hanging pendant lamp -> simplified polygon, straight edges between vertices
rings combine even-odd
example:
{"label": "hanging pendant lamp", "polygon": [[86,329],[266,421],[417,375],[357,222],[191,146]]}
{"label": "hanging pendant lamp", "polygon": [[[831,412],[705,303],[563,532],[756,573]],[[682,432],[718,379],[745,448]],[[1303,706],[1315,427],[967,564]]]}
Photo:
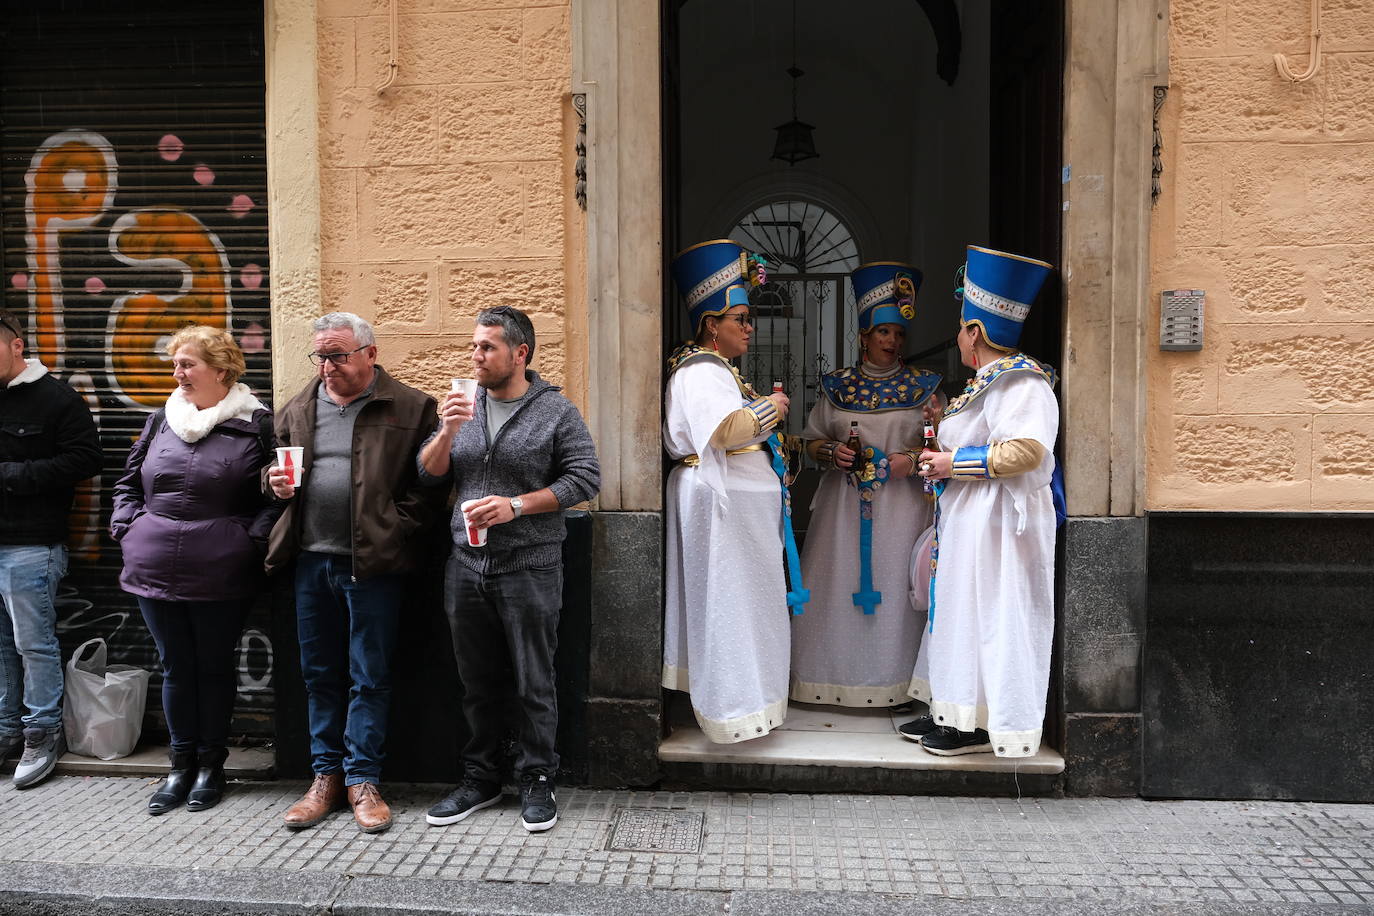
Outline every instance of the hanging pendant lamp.
{"label": "hanging pendant lamp", "polygon": [[797,27],[796,18],[796,0],[792,2],[792,64],[786,72],[791,79],[792,109],[792,119],[774,128],[777,133],[772,159],[783,160],[791,166],[798,162],[819,157],[812,134],[814,126],[799,119],[797,111],[797,81],[805,72],[796,66]]}

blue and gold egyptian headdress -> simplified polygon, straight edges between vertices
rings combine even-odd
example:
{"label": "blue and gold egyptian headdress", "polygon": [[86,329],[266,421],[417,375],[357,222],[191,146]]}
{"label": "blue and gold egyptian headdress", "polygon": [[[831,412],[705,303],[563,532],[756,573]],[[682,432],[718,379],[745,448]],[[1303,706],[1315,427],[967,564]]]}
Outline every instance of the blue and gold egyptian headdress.
{"label": "blue and gold egyptian headdress", "polygon": [[880,324],[895,323],[907,328],[915,316],[915,298],[922,281],[922,273],[910,265],[899,262],[872,262],[861,266],[850,273],[858,315],[859,331],[865,332]]}
{"label": "blue and gold egyptian headdress", "polygon": [[988,344],[999,350],[1011,352],[1016,350],[1024,322],[1041,287],[1053,268],[1049,263],[1024,256],[969,245],[962,288],[955,293],[962,299],[961,325],[979,325]]}
{"label": "blue and gold egyptian headdress", "polygon": [[674,258],[670,269],[675,283],[686,304],[694,333],[700,330],[704,317],[722,315],[734,306],[749,305],[749,289],[766,282],[766,261],[760,256],[749,252],[737,243],[729,240],[715,240],[697,244],[681,252]]}

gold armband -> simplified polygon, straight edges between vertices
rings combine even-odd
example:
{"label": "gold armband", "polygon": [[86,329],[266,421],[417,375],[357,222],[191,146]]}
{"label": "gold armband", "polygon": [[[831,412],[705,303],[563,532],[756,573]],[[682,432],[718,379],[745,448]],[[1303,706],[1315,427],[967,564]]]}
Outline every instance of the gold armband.
{"label": "gold armband", "polygon": [[780,414],[777,405],[770,397],[760,397],[746,405],[746,409],[753,413],[759,424],[760,433],[770,430],[777,425],[780,418]]}
{"label": "gold armband", "polygon": [[[911,463],[911,469],[906,476],[908,477],[915,476],[920,462],[920,453],[913,450],[902,450],[895,453],[907,456]],[[889,456],[889,467],[890,461],[891,456]]]}
{"label": "gold armband", "polygon": [[990,445],[987,461],[991,477],[1001,477],[1014,476],[1028,472],[1039,466],[1045,456],[1046,450],[1038,440],[1027,438],[1018,438]]}
{"label": "gold armband", "polygon": [[819,439],[808,441],[806,447],[807,454],[814,460],[831,468],[835,467],[834,458],[836,448],[842,443],[835,440]]}

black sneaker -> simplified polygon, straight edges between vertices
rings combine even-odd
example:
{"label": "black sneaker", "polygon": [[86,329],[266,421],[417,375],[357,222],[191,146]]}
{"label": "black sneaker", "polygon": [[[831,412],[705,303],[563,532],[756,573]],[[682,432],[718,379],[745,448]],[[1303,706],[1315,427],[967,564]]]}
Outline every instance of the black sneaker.
{"label": "black sneaker", "polygon": [[933,732],[937,727],[931,714],[924,714],[900,726],[898,730],[902,737],[919,743],[924,736]]}
{"label": "black sneaker", "polygon": [[526,830],[532,832],[546,831],[554,826],[557,822],[556,806],[552,782],[546,774],[525,774],[521,779],[521,823]]}
{"label": "black sneaker", "polygon": [[459,822],[475,812],[500,803],[501,797],[501,786],[465,777],[458,787],[446,797],[430,808],[426,817],[427,824],[437,826],[443,826]]}
{"label": "black sneaker", "polygon": [[940,726],[921,739],[921,745],[928,752],[942,756],[953,756],[965,754],[993,752],[988,733],[984,729],[978,729],[972,732],[963,732],[951,727]]}

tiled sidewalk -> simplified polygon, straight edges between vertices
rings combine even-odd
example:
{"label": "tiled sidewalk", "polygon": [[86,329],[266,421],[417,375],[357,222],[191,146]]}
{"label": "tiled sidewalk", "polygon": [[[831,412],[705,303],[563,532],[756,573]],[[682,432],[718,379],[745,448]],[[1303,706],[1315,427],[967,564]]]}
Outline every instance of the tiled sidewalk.
{"label": "tiled sidewalk", "polygon": [[[515,800],[448,828],[428,827],[423,813],[445,790],[441,786],[385,786],[397,823],[387,834],[362,836],[344,811],[314,829],[294,834],[278,826],[281,815],[304,787],[299,783],[235,783],[222,806],[198,816],[182,810],[154,819],[142,812],[156,778],[58,776],[38,788],[21,792],[0,782],[0,862],[320,874],[704,891],[829,891],[960,899],[1167,903],[1258,904],[1343,904],[1374,908],[1374,806],[1299,803],[1165,802],[1106,799],[1033,799],[642,792],[561,789],[559,826],[546,835],[530,835],[520,827]],[[610,850],[617,813],[625,808],[701,813],[699,853]]]}

